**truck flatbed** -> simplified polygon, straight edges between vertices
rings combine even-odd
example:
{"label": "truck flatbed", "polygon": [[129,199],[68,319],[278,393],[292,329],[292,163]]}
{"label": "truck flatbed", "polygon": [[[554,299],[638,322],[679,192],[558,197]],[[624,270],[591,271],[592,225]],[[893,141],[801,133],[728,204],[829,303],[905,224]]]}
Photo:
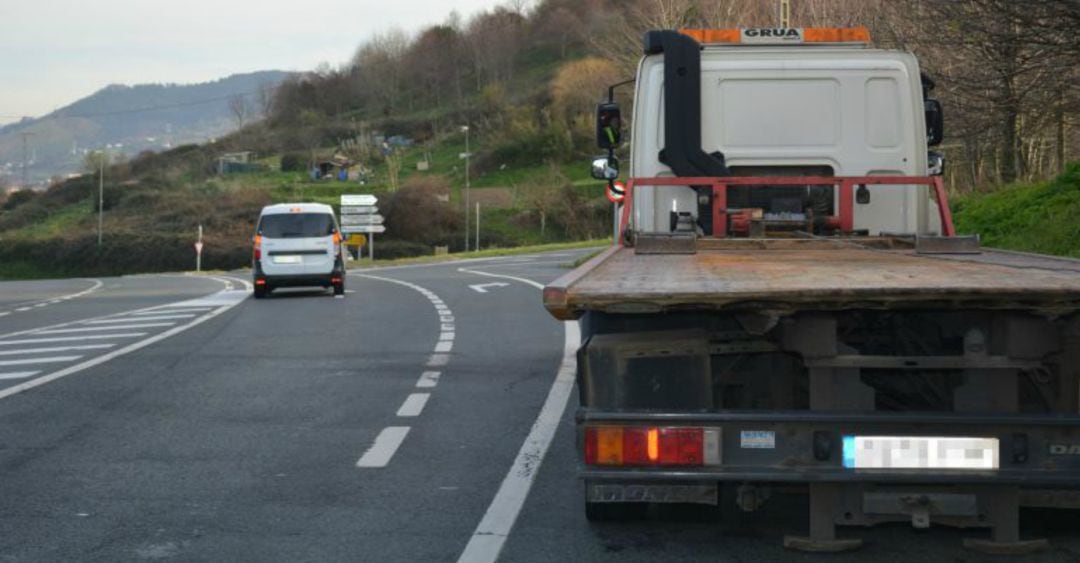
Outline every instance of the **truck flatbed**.
{"label": "truck flatbed", "polygon": [[910,240],[883,237],[832,239],[700,239],[694,254],[638,254],[633,247],[612,247],[549,285],[544,292],[544,306],[558,319],[569,320],[591,310],[615,313],[651,313],[670,310],[764,308],[780,314],[794,311],[852,309],[944,308],[1028,310],[1053,317],[1080,310],[1080,260],[986,249],[970,254],[918,254]]}

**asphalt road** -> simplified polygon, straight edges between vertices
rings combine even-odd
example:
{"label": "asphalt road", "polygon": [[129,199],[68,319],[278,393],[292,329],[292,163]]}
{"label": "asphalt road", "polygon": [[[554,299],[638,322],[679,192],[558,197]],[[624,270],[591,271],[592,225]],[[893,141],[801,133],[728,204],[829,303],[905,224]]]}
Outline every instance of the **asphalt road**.
{"label": "asphalt road", "polygon": [[[842,532],[868,541],[859,553],[813,557],[782,550],[781,535],[806,530],[805,501],[794,495],[778,495],[761,512],[712,522],[658,520],[597,525],[585,521],[573,441],[574,390],[565,351],[574,347],[575,326],[554,322],[541,307],[538,285],[556,278],[582,250],[540,255],[350,272],[344,300],[321,291],[289,290],[255,302],[243,276],[157,276],[0,283],[0,560],[140,561],[454,561],[458,560],[569,561],[984,560],[959,546],[967,532],[942,528],[921,532],[902,525]],[[1037,518],[1027,532],[1051,537],[1055,549],[1026,561],[1080,560],[1075,519]]]}

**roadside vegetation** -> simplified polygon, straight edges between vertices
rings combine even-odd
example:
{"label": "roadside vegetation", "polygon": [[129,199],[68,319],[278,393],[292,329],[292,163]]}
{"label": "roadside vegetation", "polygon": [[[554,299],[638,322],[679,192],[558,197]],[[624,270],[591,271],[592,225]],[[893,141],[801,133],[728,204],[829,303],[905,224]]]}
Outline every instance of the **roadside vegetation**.
{"label": "roadside vegetation", "polygon": [[[141,155],[105,168],[104,239],[97,245],[97,175],[93,172],[57,184],[42,194],[15,193],[0,203],[0,276],[99,274],[191,269],[197,226],[205,228],[204,266],[225,269],[248,265],[253,224],[260,207],[272,202],[309,201],[336,204],[341,193],[377,194],[388,231],[376,239],[376,256],[387,259],[464,251],[466,236],[475,241],[475,204],[480,203],[481,249],[587,240],[609,236],[612,216],[602,185],[587,176],[588,159],[595,153],[592,111],[610,84],[632,77],[645,29],[775,25],[774,4],[755,0],[721,2],[629,0],[511,2],[465,20],[455,14],[412,35],[390,29],[360,45],[352,59],[335,67],[328,64],[286,80],[257,112],[231,106],[236,115],[263,115],[215,143]],[[1078,129],[1080,46],[1074,30],[1080,16],[1073,3],[1033,0],[1018,5],[1000,0],[972,0],[960,6],[951,0],[801,0],[793,4],[793,21],[802,26],[867,25],[878,47],[914,50],[938,86],[933,93],[946,107],[947,185],[958,201],[957,221],[965,231],[982,230],[988,244],[1076,255],[1075,214],[1041,207],[1046,191],[1063,180],[1042,183],[1080,156]],[[311,165],[338,157],[354,164],[363,181],[311,180]],[[254,165],[241,174],[217,174],[219,156],[242,151],[255,154]],[[1028,216],[1048,241],[1033,247],[1027,232],[1008,227]],[[464,153],[470,152],[467,209]],[[615,92],[628,109],[630,87]],[[1020,217],[1005,217],[1009,205]]]}
{"label": "roadside vegetation", "polygon": [[1080,163],[1072,163],[1065,172],[1052,180],[1030,184],[1013,184],[990,192],[966,194],[953,201],[957,231],[964,233],[979,233],[985,246],[1040,253],[1063,255],[1080,258]]}

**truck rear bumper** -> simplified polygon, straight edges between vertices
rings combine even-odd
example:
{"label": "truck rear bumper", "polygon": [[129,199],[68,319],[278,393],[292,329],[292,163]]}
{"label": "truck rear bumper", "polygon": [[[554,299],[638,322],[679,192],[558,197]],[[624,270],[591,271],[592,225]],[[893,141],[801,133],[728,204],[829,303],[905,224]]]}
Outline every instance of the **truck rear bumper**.
{"label": "truck rear bumper", "polygon": [[[859,483],[1009,485],[1037,487],[1080,487],[1080,416],[1063,414],[867,413],[804,411],[735,411],[700,413],[626,412],[600,412],[584,409],[578,412],[579,451],[584,451],[584,426],[706,427],[720,430],[720,464],[694,467],[633,467],[594,465],[584,467],[580,476],[589,482],[654,483],[698,483],[723,481],[797,483]],[[845,436],[980,437],[998,440],[998,468],[987,470],[927,468],[909,469],[858,469],[844,465],[843,440]],[[773,438],[772,448],[758,440],[749,445],[742,441],[745,432]]]}

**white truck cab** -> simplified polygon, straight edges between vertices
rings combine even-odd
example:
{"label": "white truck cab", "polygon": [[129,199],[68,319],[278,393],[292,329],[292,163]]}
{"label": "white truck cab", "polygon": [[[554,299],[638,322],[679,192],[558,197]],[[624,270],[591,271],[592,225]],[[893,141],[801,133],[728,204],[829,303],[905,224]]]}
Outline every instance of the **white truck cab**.
{"label": "white truck cab", "polygon": [[[911,53],[868,48],[868,32],[850,33],[826,42],[813,42],[803,35],[813,30],[789,29],[762,38],[761,30],[694,30],[655,32],[656,38],[646,37],[646,56],[640,61],[635,87],[630,156],[630,177],[641,178],[684,176],[767,177],[796,176],[804,177],[927,176],[931,171],[928,166],[927,85]],[[926,186],[864,186],[854,207],[854,230],[871,234],[933,234],[941,231],[938,209]],[[672,212],[689,213],[700,227],[705,208],[698,192],[688,186],[652,186],[636,185],[631,221],[636,232],[657,233],[673,229]],[[809,206],[830,215],[838,208],[839,190],[774,186],[768,190],[730,189],[728,208],[760,208],[767,217],[801,217]],[[700,56],[680,58],[679,48],[700,49]],[[693,156],[678,154],[699,151],[697,166],[692,166]],[[692,38],[690,47],[680,44],[680,38]],[[682,160],[684,170],[672,170]]]}
{"label": "white truck cab", "polygon": [[253,252],[253,273],[256,298],[262,298],[278,287],[295,286],[312,286],[333,287],[335,295],[343,295],[345,272],[340,230],[332,208],[328,205],[311,203],[284,203],[264,207],[257,222]]}

